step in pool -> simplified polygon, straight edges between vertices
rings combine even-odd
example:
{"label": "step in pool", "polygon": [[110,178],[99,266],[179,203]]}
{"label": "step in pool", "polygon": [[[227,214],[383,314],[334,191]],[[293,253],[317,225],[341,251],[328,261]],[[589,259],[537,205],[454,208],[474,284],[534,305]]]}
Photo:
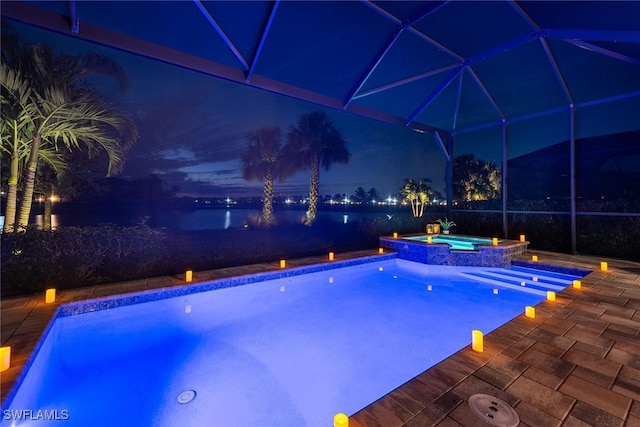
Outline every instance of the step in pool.
{"label": "step in pool", "polygon": [[461,275],[466,278],[501,287],[542,296],[545,296],[547,291],[552,291],[556,292],[561,290],[572,284],[572,281],[581,277],[572,275],[527,268],[518,267],[516,268],[486,269],[459,272]]}

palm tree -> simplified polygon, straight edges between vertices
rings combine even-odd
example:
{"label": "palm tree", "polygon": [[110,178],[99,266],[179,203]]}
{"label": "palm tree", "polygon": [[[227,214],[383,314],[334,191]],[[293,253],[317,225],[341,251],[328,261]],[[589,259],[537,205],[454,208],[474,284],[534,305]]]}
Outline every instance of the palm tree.
{"label": "palm tree", "polygon": [[249,143],[241,157],[243,177],[246,180],[264,181],[263,194],[263,205],[262,220],[265,225],[274,225],[273,205],[274,189],[274,180],[281,181],[293,175],[296,170],[293,163],[287,160],[282,145],[282,133],[279,127],[265,127],[255,131],[249,132],[247,136]]}
{"label": "palm tree", "polygon": [[375,188],[370,188],[368,192],[367,191],[368,200],[372,202],[375,201],[379,201],[381,198],[378,192]]}
{"label": "palm tree", "polygon": [[355,192],[353,196],[356,199],[361,203],[367,204],[367,194],[366,190],[362,187],[358,187]]}
{"label": "palm tree", "polygon": [[309,197],[309,207],[305,223],[310,226],[315,220],[317,213],[317,204],[319,196],[320,165],[327,171],[333,163],[348,163],[351,155],[346,147],[347,143],[326,113],[322,112],[311,112],[303,115],[298,119],[297,126],[291,127],[288,133],[288,147],[293,152],[300,167],[309,167],[311,171]]}
{"label": "palm tree", "polygon": [[[2,127],[2,151],[12,154],[12,170],[9,182],[9,191],[17,190],[18,181],[13,173],[14,169],[24,168],[23,195],[18,217],[18,227],[27,227],[29,219],[37,170],[40,159],[47,161],[47,154],[56,153],[55,160],[61,165],[60,149],[73,150],[84,146],[90,156],[102,151],[106,153],[109,159],[107,175],[111,176],[121,170],[128,150],[137,138],[137,131],[132,120],[83,84],[80,79],[93,70],[99,72],[112,73],[115,79],[124,87],[123,75],[112,61],[98,55],[88,55],[76,57],[54,54],[50,48],[43,46],[28,48],[12,39],[11,48],[3,52],[0,76],[2,80],[2,105],[10,104],[16,108],[9,111],[10,117],[3,112],[3,124],[7,118],[14,118]],[[5,231],[14,230],[16,214],[12,212],[13,220],[9,217],[5,224]],[[10,202],[8,193],[7,211],[15,212],[17,200],[13,195]]]}
{"label": "palm tree", "polygon": [[414,217],[422,217],[424,212],[424,207],[431,197],[434,192],[428,184],[431,180],[425,178],[415,182],[413,179],[405,179],[405,183],[399,193],[402,200],[409,202]]}
{"label": "palm tree", "polygon": [[454,197],[460,200],[469,201],[478,201],[499,198],[501,194],[501,175],[497,166],[494,162],[478,159],[472,154],[466,154],[455,157],[453,161],[453,189]]}
{"label": "palm tree", "polygon": [[[0,147],[0,156],[9,155],[9,173],[7,181],[7,200],[4,227],[3,231],[10,232],[14,230],[17,210],[17,196],[20,171],[24,169],[24,165],[29,152],[30,142],[28,138],[33,132],[33,124],[27,112],[31,99],[32,94],[29,84],[22,77],[19,70],[12,70],[3,63],[0,66],[0,108],[2,119],[0,125],[0,136],[2,140]],[[65,165],[60,152],[54,147],[45,147],[40,150],[40,159],[56,173],[64,169]]]}

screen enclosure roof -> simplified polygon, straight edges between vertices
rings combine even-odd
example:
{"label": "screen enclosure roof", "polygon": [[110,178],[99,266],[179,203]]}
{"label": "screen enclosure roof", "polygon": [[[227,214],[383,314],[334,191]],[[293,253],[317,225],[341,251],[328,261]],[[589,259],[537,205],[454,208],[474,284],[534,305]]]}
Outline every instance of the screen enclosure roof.
{"label": "screen enclosure roof", "polygon": [[[71,1],[2,1],[1,10],[4,17],[237,82],[336,109],[424,131],[437,131],[443,135],[595,104],[640,97],[640,1],[264,1]],[[640,129],[640,111],[635,112]]]}

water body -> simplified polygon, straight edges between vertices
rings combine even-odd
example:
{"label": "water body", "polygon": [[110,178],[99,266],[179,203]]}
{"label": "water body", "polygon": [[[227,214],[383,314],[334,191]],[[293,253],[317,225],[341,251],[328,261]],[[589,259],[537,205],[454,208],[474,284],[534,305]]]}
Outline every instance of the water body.
{"label": "water body", "polygon": [[[257,209],[229,208],[231,209],[201,209],[163,213],[159,213],[146,217],[146,223],[153,227],[163,227],[174,230],[215,230],[244,227],[252,216],[260,216],[261,211]],[[143,217],[134,217],[130,215],[111,215],[92,214],[87,216],[67,214],[52,214],[52,227],[77,226],[88,226],[109,223],[128,226],[136,225],[142,221]],[[319,211],[317,216],[318,220],[329,220],[334,222],[347,224],[360,219],[378,219],[387,220],[395,218],[409,218],[411,214],[409,209],[405,210],[396,210],[368,212],[364,211]],[[276,221],[281,224],[288,223],[300,223],[306,214],[304,210],[279,210],[275,212]],[[41,227],[43,215],[35,215],[35,223]]]}

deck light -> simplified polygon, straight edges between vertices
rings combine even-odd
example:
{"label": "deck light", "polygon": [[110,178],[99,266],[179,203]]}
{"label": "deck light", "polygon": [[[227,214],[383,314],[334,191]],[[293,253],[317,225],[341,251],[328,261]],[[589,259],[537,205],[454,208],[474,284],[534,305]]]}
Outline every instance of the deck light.
{"label": "deck light", "polygon": [[330,276],[328,280],[329,282],[330,283],[334,283],[334,279],[332,275],[331,278]]}
{"label": "deck light", "polygon": [[493,290],[493,294],[496,295],[498,295],[499,292],[498,289],[494,288]]}
{"label": "deck light", "polygon": [[547,300],[551,301],[555,301],[556,300],[556,296],[555,292],[551,291],[547,291]]}
{"label": "deck light", "polygon": [[328,257],[329,261],[333,261],[334,259],[334,252],[329,252]]}
{"label": "deck light", "polygon": [[536,255],[532,255],[532,260],[533,262],[537,262],[538,260],[538,256]]}
{"label": "deck light", "polygon": [[334,421],[333,426],[336,427],[348,427],[349,425],[349,420],[347,415],[343,413],[339,413],[334,416]]}
{"label": "deck light", "polygon": [[427,243],[430,243],[428,244],[432,243],[432,238],[431,236],[427,236]]}
{"label": "deck light", "polygon": [[393,238],[396,239],[398,238],[398,233],[396,232],[393,233]]}
{"label": "deck light", "polygon": [[427,289],[428,291],[432,291],[432,286],[430,283],[428,286],[427,284]]}
{"label": "deck light", "polygon": [[492,240],[492,244],[495,246],[499,245],[498,244],[498,238],[494,237]]}
{"label": "deck light", "polygon": [[526,236],[523,234],[522,234],[519,236],[520,242],[525,242],[526,240]]}
{"label": "deck light", "polygon": [[383,254],[384,252],[384,250],[381,246],[378,250],[379,255],[380,254]]}
{"label": "deck light", "polygon": [[279,263],[280,267],[281,268],[285,268],[286,266],[286,261],[285,259],[281,259]]}
{"label": "deck light", "polygon": [[479,330],[472,330],[472,347],[473,351],[481,353],[482,351],[483,353],[483,333]]}
{"label": "deck light", "polygon": [[11,348],[10,346],[6,346],[4,347],[0,347],[0,372],[2,372],[8,370],[10,366],[11,354]]}
{"label": "deck light", "polygon": [[439,234],[440,232],[440,224],[436,224],[438,223],[434,224],[433,225],[433,230],[434,234]]}
{"label": "deck light", "polygon": [[56,296],[56,289],[54,288],[49,288],[51,289],[47,289],[45,293],[45,303],[51,303],[55,302]]}
{"label": "deck light", "polygon": [[535,308],[531,306],[526,306],[525,309],[525,316],[528,318],[534,319],[535,317]]}
{"label": "deck light", "polygon": [[573,280],[572,284],[573,288],[577,289],[581,289],[581,281],[579,280]]}
{"label": "deck light", "polygon": [[433,234],[434,232],[433,224],[427,224],[426,229],[427,234]]}
{"label": "deck light", "polygon": [[191,270],[187,270],[185,274],[185,281],[188,282],[192,282],[193,278],[193,271]]}
{"label": "deck light", "polygon": [[603,262],[600,263],[600,267],[601,271],[605,271],[604,272],[608,271],[608,263],[603,261]]}
{"label": "deck light", "polygon": [[532,279],[535,283],[536,282],[538,281],[538,277],[537,276],[533,276]]}

